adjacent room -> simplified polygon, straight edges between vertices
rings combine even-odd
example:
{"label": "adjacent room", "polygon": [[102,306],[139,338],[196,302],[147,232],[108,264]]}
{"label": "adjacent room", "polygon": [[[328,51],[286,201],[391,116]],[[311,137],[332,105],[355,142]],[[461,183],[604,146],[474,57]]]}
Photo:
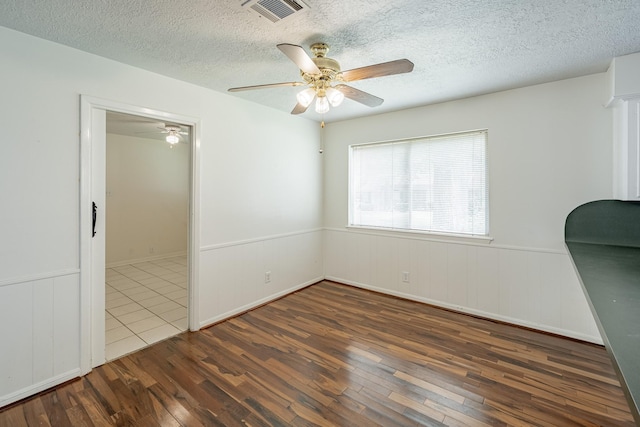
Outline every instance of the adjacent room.
{"label": "adjacent room", "polygon": [[[0,425],[451,425],[640,426],[640,349],[637,260],[640,191],[638,142],[640,127],[640,4],[634,1],[494,2],[432,1],[233,0],[226,2],[88,2],[54,0],[25,2],[11,1],[0,4],[0,46],[5,140],[0,161],[0,338]],[[617,259],[593,262],[595,244],[627,254],[630,274]],[[624,281],[624,293],[609,293],[611,282]]]}
{"label": "adjacent room", "polygon": [[189,219],[190,142],[188,129],[172,123],[159,122],[142,117],[108,111],[106,120],[105,274],[105,360],[111,360],[188,329],[187,310],[188,273],[187,268]]}

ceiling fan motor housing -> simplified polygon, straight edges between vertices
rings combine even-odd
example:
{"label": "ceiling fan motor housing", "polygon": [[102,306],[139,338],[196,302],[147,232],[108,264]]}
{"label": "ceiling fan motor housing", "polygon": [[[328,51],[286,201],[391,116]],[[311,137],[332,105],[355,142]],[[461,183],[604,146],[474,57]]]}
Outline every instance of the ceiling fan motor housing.
{"label": "ceiling fan motor housing", "polygon": [[320,70],[321,74],[317,75],[301,72],[303,79],[310,85],[318,90],[318,95],[323,96],[325,91],[330,85],[333,80],[340,80],[341,70],[339,63],[335,60],[325,56],[329,50],[329,46],[325,43],[313,43],[310,48],[316,57],[310,58]]}

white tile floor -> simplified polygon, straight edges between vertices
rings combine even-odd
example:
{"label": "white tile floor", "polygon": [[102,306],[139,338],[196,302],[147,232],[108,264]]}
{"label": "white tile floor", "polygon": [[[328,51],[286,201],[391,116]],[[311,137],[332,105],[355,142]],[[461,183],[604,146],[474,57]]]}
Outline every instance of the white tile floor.
{"label": "white tile floor", "polygon": [[106,359],[109,361],[186,330],[188,326],[187,317],[187,265],[186,256],[181,256],[120,266],[106,269]]}

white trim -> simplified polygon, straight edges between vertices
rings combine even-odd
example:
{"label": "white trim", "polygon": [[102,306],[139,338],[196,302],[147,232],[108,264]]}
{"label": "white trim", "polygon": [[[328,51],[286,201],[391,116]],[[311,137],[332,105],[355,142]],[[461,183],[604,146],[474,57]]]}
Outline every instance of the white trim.
{"label": "white trim", "polygon": [[373,286],[332,276],[328,276],[324,279],[373,291],[435,306],[467,314],[481,317],[486,319],[499,321],[514,325],[521,326],[544,332],[552,333],[558,335],[593,343],[603,345],[602,337],[594,336],[578,333],[574,331],[553,327],[497,314],[474,309],[458,305],[446,303],[440,301],[378,287]]}
{"label": "white trim", "polygon": [[199,291],[200,269],[199,265],[200,255],[199,249],[200,245],[200,169],[201,123],[199,119],[193,119],[190,123],[192,127],[190,177],[189,236],[188,261],[188,325],[190,331],[196,331],[200,329],[199,322]]}
{"label": "white trim", "polygon": [[290,294],[296,291],[324,280],[323,275],[303,283],[260,299],[217,316],[204,320],[200,323],[200,327],[203,328],[207,327],[233,317],[240,314]]}
{"label": "white trim", "polygon": [[152,261],[175,257],[184,256],[188,255],[188,251],[178,251],[180,252],[175,252],[163,254],[140,258],[119,261],[111,263],[105,265],[106,268],[110,268],[139,263],[147,262]]}
{"label": "white trim", "polygon": [[277,239],[318,232],[325,230],[322,228],[313,229],[303,230],[292,232],[275,235],[266,236],[250,239],[228,242],[217,244],[204,246],[200,248],[200,251],[203,252],[224,248],[243,245]]}
{"label": "white trim", "polygon": [[628,101],[630,105],[629,112],[630,116],[628,121],[629,127],[628,129],[629,145],[633,145],[633,154],[635,154],[634,158],[629,160],[633,162],[635,175],[634,177],[633,184],[635,188],[635,200],[640,199],[640,100],[636,99]]}
{"label": "white trim", "polygon": [[56,386],[66,381],[80,377],[81,373],[79,368],[77,368],[64,373],[24,388],[4,396],[0,397],[0,408],[25,398],[30,397],[40,392]]}
{"label": "white trim", "polygon": [[91,194],[91,174],[92,168],[91,163],[92,159],[91,150],[93,104],[98,101],[81,95],[80,100],[80,211],[79,215],[80,241],[79,265],[80,269],[80,280],[79,284],[80,302],[80,374],[83,375],[91,371],[91,323],[92,319],[91,288],[91,279],[92,275],[91,264],[91,220],[92,216],[90,205],[92,201]]}
{"label": "white trim", "polygon": [[51,279],[73,275],[77,275],[80,273],[80,269],[66,269],[68,270],[63,270],[52,272],[41,273],[32,275],[6,279],[0,280],[0,287],[8,286],[13,285],[30,282],[41,280]]}
{"label": "white trim", "polygon": [[142,116],[184,124],[192,127],[190,178],[190,203],[189,257],[188,261],[189,269],[189,302],[188,306],[190,330],[199,330],[198,321],[199,317],[197,300],[199,292],[198,258],[200,213],[199,208],[199,170],[201,121],[196,118],[89,96],[80,95],[81,124],[80,135],[81,152],[80,159],[80,316],[80,368],[82,376],[91,371],[92,366],[100,364],[100,356],[95,361],[96,346],[101,343],[94,343],[92,326],[96,317],[101,314],[94,313],[92,293],[92,283],[91,216],[90,206],[92,199],[92,142],[95,138],[92,127],[93,123],[92,116],[95,111],[111,111]]}
{"label": "white trim", "polygon": [[346,229],[360,230],[374,232],[378,231],[381,232],[395,233],[412,234],[416,235],[416,237],[422,236],[433,239],[450,240],[456,241],[457,239],[474,241],[478,243],[484,243],[488,244],[493,241],[493,237],[486,235],[479,235],[455,233],[447,233],[422,230],[406,229],[368,226],[354,225],[347,225]]}
{"label": "white trim", "polygon": [[638,93],[633,93],[622,95],[615,96],[611,96],[607,99],[603,105],[604,108],[609,108],[616,105],[621,102],[624,102],[638,98],[640,98],[640,92],[636,92]]}
{"label": "white trim", "polygon": [[348,148],[355,147],[373,145],[390,145],[398,143],[403,143],[424,140],[429,139],[433,139],[457,136],[462,135],[469,135],[484,134],[488,135],[488,128],[482,128],[473,130],[452,132],[448,133],[443,133],[430,135],[426,135],[397,139],[376,141],[372,142],[366,142],[350,144]]}
{"label": "white trim", "polygon": [[136,106],[116,101],[99,98],[87,95],[81,95],[81,101],[87,103],[92,108],[100,109],[108,111],[117,112],[136,115],[161,120],[175,121],[185,125],[192,126],[199,124],[199,119],[189,116],[171,113],[159,110]]}
{"label": "white trim", "polygon": [[498,249],[516,251],[520,251],[541,253],[545,253],[562,255],[569,256],[566,250],[563,250],[544,248],[529,247],[510,245],[491,245],[491,247]]}
{"label": "white trim", "polygon": [[418,234],[405,232],[396,234],[397,230],[390,230],[386,232],[381,232],[366,231],[372,229],[359,229],[359,227],[344,227],[346,228],[325,227],[324,230],[329,231],[345,233],[354,233],[382,237],[429,241],[451,244],[485,247],[489,247],[495,249],[511,250],[520,251],[568,255],[566,250],[560,250],[554,249],[529,247],[510,245],[501,245],[488,242],[476,242],[471,236],[455,236],[447,234],[445,238],[440,238],[436,235],[431,233],[427,234]]}

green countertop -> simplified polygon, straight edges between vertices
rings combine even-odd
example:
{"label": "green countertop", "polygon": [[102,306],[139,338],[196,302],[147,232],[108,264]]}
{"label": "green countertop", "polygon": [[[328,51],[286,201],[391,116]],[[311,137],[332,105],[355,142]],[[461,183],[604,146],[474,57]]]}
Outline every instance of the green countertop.
{"label": "green countertop", "polygon": [[626,396],[636,423],[640,426],[640,210],[640,202],[597,201],[580,207],[569,215],[565,229],[565,241],[593,314]]}

